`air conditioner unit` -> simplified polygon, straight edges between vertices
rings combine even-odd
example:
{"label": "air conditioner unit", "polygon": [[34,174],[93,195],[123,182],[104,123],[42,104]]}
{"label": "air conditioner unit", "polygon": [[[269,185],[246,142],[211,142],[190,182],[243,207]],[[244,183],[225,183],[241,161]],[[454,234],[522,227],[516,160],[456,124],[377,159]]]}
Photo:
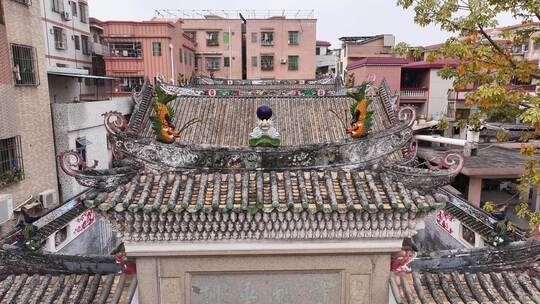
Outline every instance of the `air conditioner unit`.
{"label": "air conditioner unit", "polygon": [[228,80],[227,84],[228,82],[228,85],[233,85],[234,84],[233,80]]}
{"label": "air conditioner unit", "polygon": [[287,63],[287,59],[283,58],[281,58],[280,61],[281,64],[286,64]]}
{"label": "air conditioner unit", "polygon": [[52,189],[49,189],[39,194],[39,200],[43,205],[43,207],[47,209],[50,208],[54,207],[56,204],[56,191]]}
{"label": "air conditioner unit", "polygon": [[4,223],[12,219],[13,217],[13,204],[12,195],[10,194],[2,194],[4,195],[0,195],[0,224]]}
{"label": "air conditioner unit", "polygon": [[62,18],[64,21],[68,21],[71,20],[71,16],[70,16],[69,12],[65,11],[61,13]]}

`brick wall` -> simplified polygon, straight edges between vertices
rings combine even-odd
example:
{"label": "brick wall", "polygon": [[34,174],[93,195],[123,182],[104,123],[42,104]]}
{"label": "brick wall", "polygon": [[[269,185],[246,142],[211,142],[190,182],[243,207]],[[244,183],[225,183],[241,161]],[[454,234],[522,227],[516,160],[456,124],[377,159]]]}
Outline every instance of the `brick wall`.
{"label": "brick wall", "polygon": [[[47,72],[44,49],[44,44],[42,25],[40,19],[40,1],[32,1],[32,5],[28,6],[14,1],[3,1],[4,11],[10,13],[5,15],[7,44],[13,43],[31,46],[36,49],[37,65],[39,80],[39,85],[33,86],[16,86],[12,84],[0,85],[0,138],[21,135],[25,174],[25,179],[8,187],[0,189],[0,194],[12,194],[15,206],[31,195],[37,197],[40,192],[49,189],[57,189],[57,183],[51,115],[47,82]],[[12,66],[10,61],[8,67]]]}

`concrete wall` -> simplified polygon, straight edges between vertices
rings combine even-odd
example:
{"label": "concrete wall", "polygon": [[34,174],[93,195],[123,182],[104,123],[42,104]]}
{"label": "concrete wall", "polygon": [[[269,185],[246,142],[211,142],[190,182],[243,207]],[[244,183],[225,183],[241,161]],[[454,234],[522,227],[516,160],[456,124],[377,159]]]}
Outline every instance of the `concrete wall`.
{"label": "concrete wall", "polygon": [[163,304],[168,303],[238,303],[330,303],[334,304],[387,303],[389,293],[388,282],[390,271],[390,254],[365,253],[348,254],[336,252],[331,254],[295,254],[278,255],[178,256],[160,257],[152,256],[136,258],[139,287],[139,303]]}
{"label": "concrete wall", "polygon": [[[77,0],[63,1],[65,11],[72,17],[71,20],[63,20],[61,14],[52,10],[52,1],[48,0],[41,0],[41,11],[43,34],[45,38],[45,49],[48,66],[55,67],[58,63],[63,64],[70,68],[91,68],[92,64],[91,52],[92,40],[90,31],[89,22],[84,23],[80,21],[80,17],[79,2],[86,5],[86,1]],[[66,48],[63,50],[56,49],[53,30],[53,27],[58,27],[63,29],[66,36]],[[89,54],[82,54],[82,35],[87,36],[88,40]],[[77,16],[72,16],[72,9],[68,2],[73,2],[77,4]],[[79,50],[75,50],[75,43],[74,36],[78,36],[81,42],[81,46]],[[88,8],[87,6],[87,18],[88,16]]]}
{"label": "concrete wall", "polygon": [[[14,86],[12,82],[13,76],[10,71],[13,65],[11,55],[8,56],[9,64],[0,69],[3,76],[0,85],[0,138],[7,138],[17,135],[21,136],[25,175],[25,179],[0,190],[0,194],[13,194],[14,207],[32,194],[36,199],[40,192],[50,189],[57,190],[52,124],[47,83],[47,72],[41,22],[40,17],[40,1],[33,1],[32,5],[28,6],[12,1],[2,1],[6,27],[0,26],[0,37],[3,29],[5,38],[0,38],[0,55],[6,51],[6,38],[8,43],[19,44],[34,47],[36,52],[36,67],[38,71],[39,84],[28,86]],[[3,61],[5,65],[5,57],[1,56]],[[6,70],[9,74],[3,74]],[[5,78],[10,76],[11,80]]]}
{"label": "concrete wall", "polygon": [[[298,20],[300,19],[249,19],[246,24],[247,70],[247,79],[315,79],[316,62],[315,58],[316,36],[316,20],[312,19]],[[261,55],[269,55],[274,57],[274,67],[272,71],[261,71]],[[279,63],[282,59],[286,61],[289,56],[295,56],[299,56],[299,61],[298,70],[288,70],[288,63]],[[261,32],[273,32],[274,45],[261,45]],[[299,31],[299,45],[290,45],[288,42],[288,31]],[[257,33],[257,42],[252,42],[251,37],[252,33]],[[257,56],[257,66],[252,66],[252,57]]]}
{"label": "concrete wall", "polygon": [[[103,118],[101,115],[109,111],[118,111],[126,115],[130,114],[132,110],[132,106],[131,97],[116,97],[111,100],[105,101],[70,103],[58,103],[52,104],[54,117],[56,148],[58,152],[69,150],[75,150],[77,138],[83,137],[92,143],[86,147],[87,155],[87,160],[91,165],[95,159],[99,162],[98,168],[102,169],[109,168],[111,157],[107,144],[106,137],[106,131],[103,125]],[[75,179],[67,175],[58,167],[61,187],[61,198],[65,200],[75,196],[86,189],[78,184]]]}
{"label": "concrete wall", "polygon": [[352,70],[348,71],[348,74],[354,74],[355,78],[355,85],[360,85],[362,82],[367,81],[370,75],[375,75],[375,84],[377,87],[381,85],[382,80],[386,78],[391,90],[394,91],[400,91],[401,71],[401,66],[399,65],[394,66],[372,65],[365,65]]}
{"label": "concrete wall", "polygon": [[427,108],[428,117],[430,116],[436,120],[442,116],[446,116],[447,111],[448,99],[448,90],[453,88],[452,81],[451,79],[446,80],[441,78],[437,73],[439,69],[431,69],[429,73],[430,74],[429,87],[429,94]]}
{"label": "concrete wall", "polygon": [[[57,252],[63,254],[79,254],[83,253],[87,255],[107,255],[119,245],[120,241],[113,232],[111,227],[102,216],[97,215],[95,222],[79,235],[66,241],[66,243],[60,250],[52,250],[52,252]],[[54,235],[49,238],[53,239],[47,242],[48,243],[54,241]]]}
{"label": "concrete wall", "polygon": [[[211,72],[207,70],[206,58],[220,58],[220,69],[213,72],[214,77],[233,79],[242,79],[242,24],[240,19],[231,19],[214,18],[210,19],[183,19],[183,28],[184,32],[195,31],[196,48],[196,55],[199,59],[197,74],[209,76]],[[209,31],[218,31],[218,45],[214,46],[208,46],[206,38]],[[224,57],[231,57],[230,62],[230,67],[224,67]],[[230,30],[229,43],[224,43],[224,33],[228,33]]]}

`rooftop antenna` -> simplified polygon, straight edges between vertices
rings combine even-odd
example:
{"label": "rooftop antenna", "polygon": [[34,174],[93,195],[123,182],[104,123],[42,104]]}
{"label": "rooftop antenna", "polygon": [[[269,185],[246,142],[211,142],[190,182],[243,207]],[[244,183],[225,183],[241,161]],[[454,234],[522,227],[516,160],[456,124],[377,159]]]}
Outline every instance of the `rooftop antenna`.
{"label": "rooftop antenna", "polygon": [[239,16],[243,23],[245,24],[246,22],[246,20],[243,16],[241,12],[239,12]]}

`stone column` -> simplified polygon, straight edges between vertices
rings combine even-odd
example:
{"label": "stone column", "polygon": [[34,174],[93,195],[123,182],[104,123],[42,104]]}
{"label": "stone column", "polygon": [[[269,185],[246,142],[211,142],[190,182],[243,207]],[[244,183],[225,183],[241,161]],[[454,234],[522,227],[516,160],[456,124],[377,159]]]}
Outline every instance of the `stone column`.
{"label": "stone column", "polygon": [[469,182],[468,196],[467,197],[468,201],[473,205],[477,207],[480,207],[481,200],[482,182],[482,178],[480,177],[470,177]]}

